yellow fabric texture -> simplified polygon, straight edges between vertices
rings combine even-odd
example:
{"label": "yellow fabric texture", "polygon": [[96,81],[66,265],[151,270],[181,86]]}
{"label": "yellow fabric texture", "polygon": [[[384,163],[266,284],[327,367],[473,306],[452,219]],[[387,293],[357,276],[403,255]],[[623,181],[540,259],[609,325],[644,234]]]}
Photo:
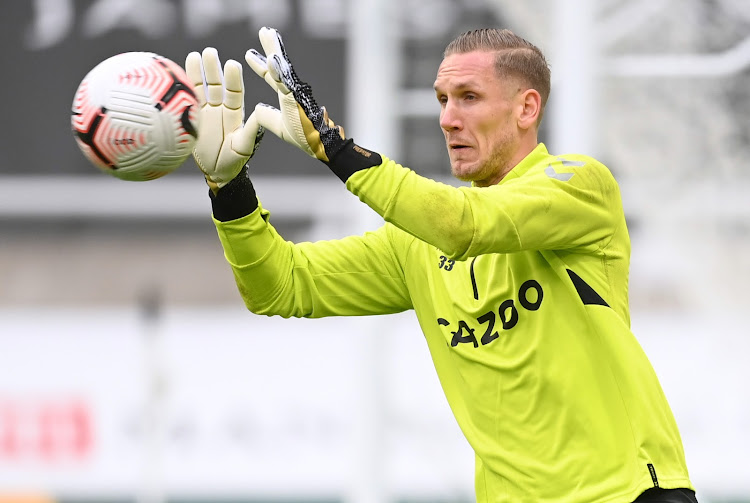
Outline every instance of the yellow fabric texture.
{"label": "yellow fabric texture", "polygon": [[[263,207],[243,219],[215,224],[244,301],[252,312],[269,315],[313,317],[382,314],[414,309],[426,339],[446,398],[463,432],[476,454],[476,494],[478,503],[523,502],[630,502],[649,487],[691,487],[678,428],[652,365],[629,328],[628,277],[630,246],[618,186],[607,168],[595,160],[582,155],[551,156],[542,143],[496,186],[457,188],[431,181],[384,157],[381,165],[357,172],[348,179],[346,187],[385,218],[386,224],[377,231],[340,240],[293,244],[282,239],[273,228]],[[579,277],[595,294],[578,291],[569,271]]]}

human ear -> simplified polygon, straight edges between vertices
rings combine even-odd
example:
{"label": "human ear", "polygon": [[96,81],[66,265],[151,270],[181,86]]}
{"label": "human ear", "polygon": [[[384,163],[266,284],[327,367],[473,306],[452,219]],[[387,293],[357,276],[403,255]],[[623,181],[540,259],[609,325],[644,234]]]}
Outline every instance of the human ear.
{"label": "human ear", "polygon": [[519,106],[520,112],[518,118],[518,126],[522,129],[527,129],[537,124],[537,120],[540,115],[542,110],[541,105],[541,97],[539,92],[530,88],[521,93],[519,97]]}

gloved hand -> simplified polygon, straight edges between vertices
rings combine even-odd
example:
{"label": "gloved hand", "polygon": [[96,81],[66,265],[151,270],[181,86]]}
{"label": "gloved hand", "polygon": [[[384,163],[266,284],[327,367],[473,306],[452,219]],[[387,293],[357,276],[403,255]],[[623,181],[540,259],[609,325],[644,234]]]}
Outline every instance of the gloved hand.
{"label": "gloved hand", "polygon": [[250,67],[274,89],[278,95],[280,110],[262,103],[257,105],[254,112],[257,117],[258,123],[289,143],[293,144],[311,156],[327,163],[344,147],[346,140],[343,128],[334,124],[324,107],[318,106],[312,95],[311,86],[300,80],[295,72],[287,55],[280,35],[276,29],[262,27],[259,32],[260,41],[265,52],[265,57],[253,48],[246,52],[245,58]]}
{"label": "gloved hand", "polygon": [[264,129],[258,122],[254,113],[243,124],[244,114],[244,85],[241,65],[237,61],[229,60],[225,63],[223,75],[217,50],[208,46],[201,54],[192,51],[186,58],[186,73],[193,85],[201,107],[198,136],[193,155],[207,182],[213,192],[217,193],[219,189],[235,178],[254,153],[263,136]]}

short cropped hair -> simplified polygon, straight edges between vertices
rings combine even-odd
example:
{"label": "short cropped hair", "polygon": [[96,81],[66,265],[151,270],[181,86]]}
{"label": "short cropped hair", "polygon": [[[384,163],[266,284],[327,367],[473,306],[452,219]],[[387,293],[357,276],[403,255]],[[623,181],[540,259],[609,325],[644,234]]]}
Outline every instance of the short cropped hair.
{"label": "short cropped hair", "polygon": [[513,76],[522,80],[530,87],[539,92],[541,99],[541,109],[538,124],[541,120],[551,88],[551,78],[549,66],[541,50],[531,43],[507,29],[496,29],[484,28],[466,32],[460,35],[448,44],[444,52],[444,57],[458,53],[466,53],[476,51],[498,52],[494,63],[499,77]]}

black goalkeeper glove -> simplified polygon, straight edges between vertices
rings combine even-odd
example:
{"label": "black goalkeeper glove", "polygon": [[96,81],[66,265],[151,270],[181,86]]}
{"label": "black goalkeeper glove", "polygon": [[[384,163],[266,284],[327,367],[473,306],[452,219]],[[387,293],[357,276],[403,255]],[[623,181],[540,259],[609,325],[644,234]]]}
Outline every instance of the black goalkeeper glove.
{"label": "black goalkeeper glove", "polygon": [[342,127],[337,125],[329,118],[325,107],[318,106],[312,94],[311,87],[299,78],[293,68],[286,52],[280,35],[277,30],[264,27],[259,30],[259,38],[266,55],[264,56],[254,49],[247,50],[245,58],[250,67],[274,89],[278,95],[280,110],[262,103],[256,106],[254,114],[259,125],[299,148],[309,155],[326,163],[344,181],[354,172],[380,164],[382,160],[380,155],[355,145],[351,139],[347,140]]}

